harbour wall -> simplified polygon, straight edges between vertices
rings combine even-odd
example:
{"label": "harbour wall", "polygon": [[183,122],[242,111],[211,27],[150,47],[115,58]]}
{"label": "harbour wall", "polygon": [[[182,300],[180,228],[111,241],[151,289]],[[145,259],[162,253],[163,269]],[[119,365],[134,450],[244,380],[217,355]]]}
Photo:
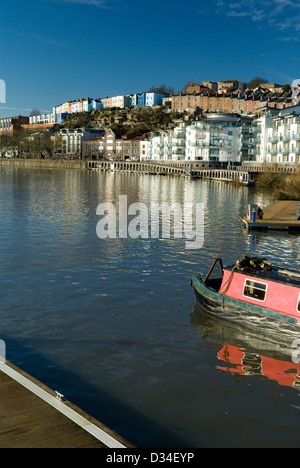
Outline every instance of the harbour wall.
{"label": "harbour wall", "polygon": [[31,168],[46,169],[86,169],[86,161],[82,160],[67,160],[41,159],[37,158],[32,159],[10,158],[0,158],[0,166],[9,167]]}

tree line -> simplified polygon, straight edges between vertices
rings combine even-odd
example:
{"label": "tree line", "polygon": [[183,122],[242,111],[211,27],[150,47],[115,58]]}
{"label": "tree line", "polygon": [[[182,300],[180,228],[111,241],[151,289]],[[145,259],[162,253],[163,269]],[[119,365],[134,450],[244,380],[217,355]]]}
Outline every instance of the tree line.
{"label": "tree line", "polygon": [[33,158],[33,157],[40,158],[52,158],[55,154],[55,141],[51,138],[51,134],[47,132],[39,132],[33,133],[21,128],[15,130],[11,133],[4,133],[0,134],[0,155],[3,157],[7,155],[14,157]]}

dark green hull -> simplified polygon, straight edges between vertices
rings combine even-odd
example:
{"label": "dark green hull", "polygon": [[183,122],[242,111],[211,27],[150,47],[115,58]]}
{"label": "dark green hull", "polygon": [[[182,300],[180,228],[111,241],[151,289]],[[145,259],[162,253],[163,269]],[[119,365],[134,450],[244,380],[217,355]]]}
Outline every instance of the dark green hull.
{"label": "dark green hull", "polygon": [[215,290],[209,287],[204,284],[204,279],[201,275],[193,274],[191,284],[194,290],[196,299],[201,309],[208,313],[224,318],[228,315],[232,321],[236,316],[239,320],[246,319],[253,320],[253,317],[266,317],[270,319],[283,322],[286,324],[290,324],[298,327],[298,322],[296,318],[259,306],[240,300],[231,298],[219,293]]}

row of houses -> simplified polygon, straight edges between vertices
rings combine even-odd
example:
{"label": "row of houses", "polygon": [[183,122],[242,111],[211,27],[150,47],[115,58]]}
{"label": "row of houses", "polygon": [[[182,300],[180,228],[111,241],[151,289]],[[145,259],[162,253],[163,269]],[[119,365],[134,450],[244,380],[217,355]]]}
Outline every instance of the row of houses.
{"label": "row of houses", "polygon": [[250,150],[255,161],[259,163],[294,164],[300,163],[300,104],[287,109],[283,109],[279,113],[278,110],[270,109],[256,118],[252,127],[253,131],[252,146]]}
{"label": "row of houses", "polygon": [[164,160],[169,161],[198,161],[228,163],[233,162],[239,162],[248,158],[248,153],[242,153],[241,140],[241,133],[247,129],[250,132],[252,121],[251,117],[243,116],[236,114],[221,114],[218,113],[207,115],[206,118],[189,122],[183,121],[178,121],[177,126],[173,129],[168,130],[164,132],[156,132],[151,135],[147,149],[147,158],[156,161]]}
{"label": "row of houses", "polygon": [[64,128],[57,130],[51,129],[44,133],[50,134],[54,147],[54,151],[57,156],[77,158],[145,161],[198,161],[218,163],[237,164],[248,162],[255,163],[296,164],[300,163],[300,104],[283,109],[266,106],[261,107],[255,115],[246,115],[235,113],[209,113],[204,117],[187,120],[181,119],[176,121],[164,131],[156,132],[142,136],[133,132],[120,129],[110,129],[106,131],[99,129],[68,129]]}
{"label": "row of houses", "polygon": [[133,107],[152,107],[162,105],[163,98],[165,98],[164,94],[152,92],[146,92],[148,93],[122,95],[111,97],[92,99],[94,98],[81,98],[77,100],[68,101],[53,107],[53,111],[51,114],[39,115],[30,117],[29,125],[50,124],[60,124],[70,115],[83,112],[91,112],[92,110],[96,110],[110,108],[117,108],[121,109]]}
{"label": "row of houses", "polygon": [[279,109],[283,109],[294,105],[292,98],[292,91],[286,91],[281,88],[267,88],[260,86],[252,91],[248,89],[244,90],[237,89],[229,91],[225,90],[214,91],[208,88],[204,89],[202,87],[201,92],[195,92],[194,86],[187,90],[185,94],[181,93],[176,96],[172,96],[168,98],[171,104],[172,111],[177,112],[183,112],[194,113],[198,108],[203,112],[222,112],[246,114],[250,114],[257,113],[262,106],[267,104],[269,107],[273,107]]}
{"label": "row of houses", "polygon": [[20,116],[18,117],[0,118],[0,132],[9,132],[13,130],[14,124],[19,122],[24,126],[32,127],[39,126],[53,126],[57,124],[61,124],[69,116],[73,114],[95,110],[117,107],[121,109],[133,107],[152,107],[162,105],[162,101],[165,96],[166,95],[152,92],[138,94],[94,99],[92,98],[81,98],[77,100],[65,102],[54,107],[52,113],[27,117]]}
{"label": "row of houses", "polygon": [[5,132],[10,132],[15,128],[19,126],[29,125],[29,117],[23,116],[19,116],[17,117],[0,118],[0,133]]}
{"label": "row of houses", "polygon": [[[110,108],[153,107],[168,104],[172,111],[192,114],[199,110],[203,112],[240,113],[255,113],[264,104],[280,109],[293,106],[292,91],[284,91],[285,88],[275,83],[262,83],[254,90],[248,90],[246,83],[236,80],[227,80],[223,81],[204,81],[200,83],[191,83],[186,92],[167,96],[161,93],[149,92],[134,94],[120,95],[112,97],[98,98],[82,98],[65,102],[53,107],[52,112],[46,114],[30,116],[25,124],[33,126],[53,126],[61,123],[69,116],[73,114],[95,110]],[[13,117],[0,119],[0,131],[11,131]]]}
{"label": "row of houses", "polygon": [[147,158],[153,160],[173,160],[239,163],[250,162],[287,165],[300,163],[300,104],[288,108],[280,109],[267,105],[257,109],[257,113],[249,116],[239,114],[217,113],[207,114],[205,118],[192,122],[180,122],[176,128],[169,132],[163,132],[151,136],[147,149]]}
{"label": "row of houses", "polygon": [[44,115],[34,116],[30,118],[30,124],[34,125],[51,124],[49,125],[59,124],[70,115],[76,113],[109,108],[151,107],[170,103],[170,107],[173,112],[194,113],[198,110],[205,113],[210,112],[250,114],[257,113],[261,106],[267,104],[271,107],[282,109],[293,106],[292,91],[286,91],[279,85],[274,84],[262,85],[253,90],[245,89],[245,84],[236,80],[231,81],[216,82],[204,82],[200,84],[193,84],[188,88],[186,93],[180,93],[176,95],[165,96],[164,94],[152,93],[146,93],[94,99],[90,98],[82,98],[78,100],[65,102],[54,107],[52,113]]}
{"label": "row of houses", "polygon": [[247,162],[254,163],[299,164],[300,160],[300,104],[289,108],[280,110],[267,106],[261,107],[257,115],[247,115],[223,113],[211,113],[202,118],[190,121],[180,120],[174,122],[174,126],[162,132],[154,132],[144,137],[136,136],[127,132],[109,130],[103,135],[97,137],[90,141],[86,141],[84,145],[83,156],[89,158],[105,158],[117,160],[131,159],[145,161],[197,161],[233,164],[239,164]]}

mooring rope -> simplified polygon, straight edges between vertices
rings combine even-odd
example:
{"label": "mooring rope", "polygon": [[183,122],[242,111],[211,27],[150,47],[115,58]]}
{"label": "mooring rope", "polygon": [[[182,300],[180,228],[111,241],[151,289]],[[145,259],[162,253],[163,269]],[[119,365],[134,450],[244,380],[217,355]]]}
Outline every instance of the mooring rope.
{"label": "mooring rope", "polygon": [[225,295],[229,289],[230,286],[233,278],[234,271],[238,269],[237,265],[235,265],[232,270],[230,275],[228,279],[223,286],[224,287],[226,286],[225,290],[221,291],[221,288],[219,291],[220,294]]}

